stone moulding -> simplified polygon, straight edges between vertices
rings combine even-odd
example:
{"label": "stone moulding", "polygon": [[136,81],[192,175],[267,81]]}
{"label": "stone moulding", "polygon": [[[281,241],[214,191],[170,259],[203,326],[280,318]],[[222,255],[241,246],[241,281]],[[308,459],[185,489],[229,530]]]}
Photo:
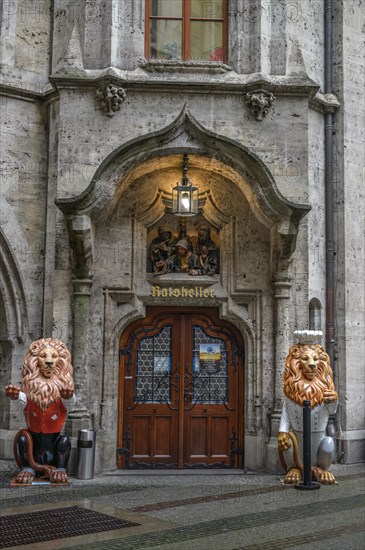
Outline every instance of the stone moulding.
{"label": "stone moulding", "polygon": [[222,62],[205,62],[189,61],[151,60],[140,65],[140,68],[149,73],[196,73],[223,74],[232,71],[232,68],[228,65]]}
{"label": "stone moulding", "polygon": [[[319,90],[319,85],[304,74],[286,75],[270,75],[258,73],[248,74],[239,74],[222,64],[211,65],[207,66],[203,63],[154,63],[150,62],[133,71],[126,71],[111,67],[92,70],[68,68],[67,70],[58,70],[49,77],[51,83],[59,90],[63,88],[91,88],[102,87],[107,84],[115,86],[127,86],[128,90],[138,91],[191,93],[191,92],[203,94],[208,93],[225,93],[241,94],[245,92],[257,93],[261,92],[268,93],[272,92],[276,95],[292,95],[300,97],[310,97]],[[194,78],[190,77],[193,72]]]}
{"label": "stone moulding", "polygon": [[335,113],[341,106],[340,102],[335,94],[323,94],[318,92],[309,99],[309,104],[310,108],[322,113]]}
{"label": "stone moulding", "polygon": [[116,111],[120,110],[121,105],[124,101],[127,94],[125,89],[121,87],[115,86],[109,84],[101,87],[96,90],[96,99],[98,104],[97,108],[101,109],[106,113],[108,117],[113,117]]}
{"label": "stone moulding", "polygon": [[275,98],[274,94],[269,92],[261,91],[256,92],[250,92],[245,94],[245,101],[248,107],[252,114],[254,114],[257,121],[262,121],[268,113],[271,106]]}

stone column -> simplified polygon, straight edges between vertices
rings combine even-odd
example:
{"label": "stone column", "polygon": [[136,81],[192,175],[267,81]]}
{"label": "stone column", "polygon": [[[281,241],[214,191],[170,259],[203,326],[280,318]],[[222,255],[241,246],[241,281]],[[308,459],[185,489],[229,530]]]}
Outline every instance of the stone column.
{"label": "stone column", "polygon": [[280,465],[277,444],[277,437],[281,414],[283,394],[283,376],[286,356],[289,348],[290,338],[290,299],[291,277],[281,273],[274,277],[272,284],[274,291],[274,394],[274,409],[271,417],[270,440],[266,448],[266,468],[271,472],[279,473],[283,469]]}
{"label": "stone column", "polygon": [[273,436],[277,435],[280,420],[283,396],[283,375],[285,366],[285,362],[290,343],[290,300],[291,278],[289,275],[281,275],[273,279],[274,297],[274,339],[275,352],[274,359],[275,376],[274,385],[275,390],[274,410],[272,418],[271,432]]}
{"label": "stone column", "polygon": [[70,411],[67,421],[67,429],[73,437],[77,435],[78,430],[89,427],[89,413],[88,406],[89,402],[88,379],[89,347],[90,321],[90,289],[92,282],[91,278],[85,279],[73,279],[74,288],[73,325],[73,339],[72,358],[74,370],[75,386],[75,392],[77,399],[74,409]]}

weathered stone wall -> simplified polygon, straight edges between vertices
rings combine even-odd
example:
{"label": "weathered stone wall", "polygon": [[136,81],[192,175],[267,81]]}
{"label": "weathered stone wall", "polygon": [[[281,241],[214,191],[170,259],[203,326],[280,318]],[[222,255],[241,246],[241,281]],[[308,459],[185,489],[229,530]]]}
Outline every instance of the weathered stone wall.
{"label": "weathered stone wall", "polygon": [[[99,165],[116,149],[124,143],[162,129],[172,123],[185,105],[197,121],[207,129],[234,140],[245,146],[265,163],[273,175],[280,191],[289,200],[300,203],[308,201],[308,171],[307,144],[303,144],[301,137],[308,132],[308,110],[307,101],[303,98],[277,97],[271,111],[259,125],[246,106],[244,100],[244,94],[213,94],[208,101],[205,94],[163,93],[148,93],[149,76],[145,76],[145,91],[136,92],[127,90],[127,96],[117,114],[108,119],[95,98],[95,91],[87,89],[60,89],[59,140],[58,146],[60,167],[58,197],[76,196],[86,189]],[[75,129],[75,117],[77,117],[77,126]]]}
{"label": "weathered stone wall", "polygon": [[32,90],[37,93],[41,94],[45,92],[48,84],[50,52],[51,18],[51,0],[18,0],[13,2],[7,1],[2,2],[2,14],[0,25],[0,44],[1,82],[14,86],[25,91]]}
{"label": "weathered stone wall", "polygon": [[[42,336],[42,308],[45,247],[46,195],[46,181],[47,167],[45,126],[47,122],[47,109],[37,104],[6,97],[0,106],[0,118],[2,122],[0,164],[1,220],[0,235],[3,240],[2,253],[5,257],[2,263],[1,286],[5,302],[1,330],[2,350],[1,361],[5,368],[2,378],[4,383],[19,383],[23,355],[27,345],[32,341]],[[19,418],[17,410],[2,393],[1,401],[4,417],[0,428],[7,429],[19,426]]]}
{"label": "weathered stone wall", "polygon": [[[1,334],[2,372],[15,383],[26,344],[42,335],[60,337],[73,349],[80,402],[77,415],[71,421],[74,435],[84,420],[99,429],[98,469],[114,465],[117,419],[118,342],[125,325],[143,315],[145,304],[152,305],[144,272],[147,226],[162,213],[157,208],[142,218],[141,199],[150,204],[163,181],[166,193],[181,175],[176,158],[188,148],[192,165],[191,176],[201,189],[210,188],[216,200],[229,210],[221,232],[226,254],[214,304],[224,318],[234,322],[243,333],[247,350],[246,375],[246,423],[247,465],[276,467],[275,429],[281,396],[281,373],[292,330],[309,327],[309,302],[321,313],[320,328],[325,329],[324,118],[327,99],[314,93],[324,90],[324,2],[317,0],[230,0],[229,5],[229,55],[227,67],[196,63],[165,66],[144,60],[144,2],[140,0],[86,0],[78,3],[64,0],[47,1],[2,2],[0,37],[1,179],[1,250],[9,246],[12,262],[5,275],[19,290],[23,322],[9,329],[16,306],[5,293],[0,302],[0,317],[8,327]],[[363,140],[364,95],[360,81],[363,74],[361,6],[355,1],[336,2],[335,90],[342,108],[335,116],[336,131],[337,311],[338,350],[334,370],[342,401],[341,419],[344,441],[339,451],[347,462],[361,459],[364,430],[362,408],[364,340],[364,231]],[[301,221],[290,259],[276,257],[296,230],[283,213],[287,202],[312,206],[310,212]],[[127,94],[118,111],[109,116],[96,98],[96,91],[111,83],[124,89]],[[247,92],[274,93],[267,113],[257,120],[248,103]],[[162,138],[184,108],[206,139],[200,142],[197,130],[184,126],[165,143]],[[77,198],[83,192],[91,202],[69,211],[54,200]],[[1,428],[14,428],[20,420],[4,402]],[[159,139],[160,153],[148,148],[147,139]],[[275,187],[275,203],[265,210],[264,202]],[[138,141],[130,159],[122,146]],[[221,139],[231,140],[223,156]],[[238,166],[224,164],[230,153]],[[93,211],[92,200],[106,203]],[[244,146],[239,160],[233,147]],[[244,174],[233,173],[242,161]],[[108,162],[114,163],[114,172],[108,172]],[[211,160],[202,160],[202,153],[211,155]],[[100,197],[92,197],[94,184]],[[264,445],[271,432],[270,446]],[[49,75],[52,40],[52,67]],[[168,171],[164,159],[171,163]]]}

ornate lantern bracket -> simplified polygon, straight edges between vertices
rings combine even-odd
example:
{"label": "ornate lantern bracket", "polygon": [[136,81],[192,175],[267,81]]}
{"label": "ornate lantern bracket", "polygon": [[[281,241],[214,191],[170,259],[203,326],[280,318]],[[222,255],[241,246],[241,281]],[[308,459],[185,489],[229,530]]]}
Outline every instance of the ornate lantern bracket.
{"label": "ornate lantern bracket", "polygon": [[183,175],[179,183],[172,189],[172,213],[178,216],[193,216],[198,214],[198,188],[192,184],[191,180],[188,177],[188,156],[185,152],[183,159]]}

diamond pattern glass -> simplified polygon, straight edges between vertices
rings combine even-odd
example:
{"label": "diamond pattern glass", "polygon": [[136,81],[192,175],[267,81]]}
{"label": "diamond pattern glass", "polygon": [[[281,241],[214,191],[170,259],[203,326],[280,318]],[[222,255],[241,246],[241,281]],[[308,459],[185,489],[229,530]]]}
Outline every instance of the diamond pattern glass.
{"label": "diamond pattern glass", "polygon": [[171,401],[171,368],[172,346],[172,329],[171,325],[165,325],[157,335],[150,337],[145,337],[140,340],[136,354],[136,373],[135,396],[135,401],[141,403],[166,403]]}

